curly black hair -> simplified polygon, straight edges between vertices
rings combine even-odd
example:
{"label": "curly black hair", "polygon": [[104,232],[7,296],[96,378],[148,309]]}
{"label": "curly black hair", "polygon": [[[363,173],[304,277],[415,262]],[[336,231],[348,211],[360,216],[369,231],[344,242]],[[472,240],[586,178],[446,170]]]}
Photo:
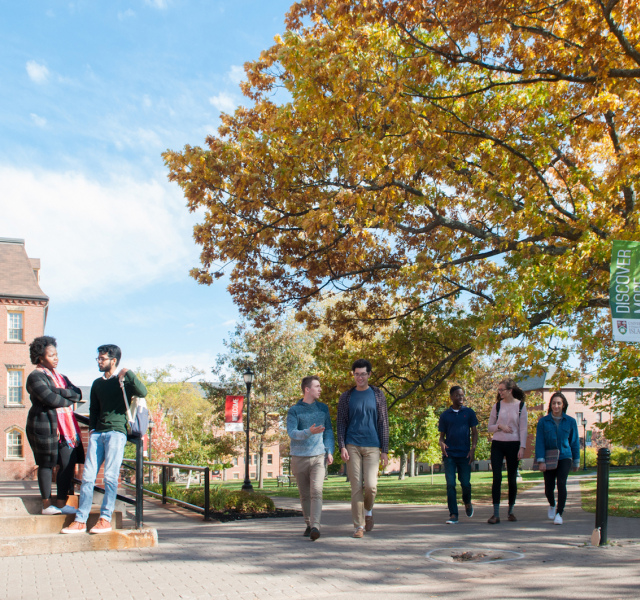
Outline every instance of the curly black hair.
{"label": "curly black hair", "polygon": [[32,363],[36,365],[39,363],[39,359],[44,356],[47,347],[52,346],[57,347],[56,338],[49,336],[41,336],[34,339],[29,346],[30,354],[30,359]]}

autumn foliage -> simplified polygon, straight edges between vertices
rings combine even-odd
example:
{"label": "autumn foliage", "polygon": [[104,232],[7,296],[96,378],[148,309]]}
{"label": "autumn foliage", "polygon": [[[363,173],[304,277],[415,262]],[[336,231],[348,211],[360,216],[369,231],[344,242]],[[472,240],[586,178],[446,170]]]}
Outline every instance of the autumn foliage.
{"label": "autumn foliage", "polygon": [[[498,351],[506,340],[516,341],[518,368],[550,363],[562,366],[573,350],[588,361],[610,335],[607,308],[611,240],[639,239],[637,198],[640,172],[640,10],[638,2],[589,0],[557,1],[438,0],[368,1],[305,0],[291,7],[285,34],[254,63],[247,64],[243,89],[249,103],[223,118],[218,133],[207,138],[206,145],[164,154],[171,178],[182,187],[190,210],[205,211],[194,237],[202,247],[201,266],[191,273],[202,284],[228,273],[231,295],[247,315],[265,307],[294,309],[313,326],[324,320],[331,328],[325,345],[340,350],[346,335],[370,342],[384,329],[386,366],[407,393],[443,380],[475,350]],[[311,310],[313,301],[333,298],[326,311]]]}

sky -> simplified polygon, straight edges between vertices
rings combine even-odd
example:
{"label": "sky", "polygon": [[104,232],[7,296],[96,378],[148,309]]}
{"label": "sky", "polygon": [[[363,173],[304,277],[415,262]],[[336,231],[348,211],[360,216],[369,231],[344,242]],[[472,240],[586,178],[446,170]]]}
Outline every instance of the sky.
{"label": "sky", "polygon": [[261,51],[272,45],[274,36],[284,31],[284,18],[292,0],[140,0],[100,2],[85,0],[70,2],[33,0],[5,4],[0,22],[0,191],[0,237],[24,239],[28,256],[41,259],[41,289],[51,298],[45,333],[58,338],[59,369],[77,385],[89,385],[98,375],[95,360],[97,345],[114,342],[123,349],[122,366],[147,370],[173,365],[178,369],[194,366],[206,372],[204,378],[211,379],[209,370],[239,318],[223,278],[210,286],[199,286],[187,273],[198,264],[199,250],[191,236],[199,215],[189,214],[179,187],[168,181],[161,154],[165,149],[180,150],[185,144],[199,145],[218,128],[220,112],[231,112],[244,101],[238,85],[244,76],[243,63],[258,59]]}

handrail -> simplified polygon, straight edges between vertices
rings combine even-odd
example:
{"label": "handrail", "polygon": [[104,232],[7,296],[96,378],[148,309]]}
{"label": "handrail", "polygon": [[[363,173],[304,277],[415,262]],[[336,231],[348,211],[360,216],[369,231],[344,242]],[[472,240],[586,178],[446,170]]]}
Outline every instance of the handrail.
{"label": "handrail", "polygon": [[[136,529],[141,529],[143,525],[143,442],[142,438],[127,436],[127,441],[134,444],[136,447],[135,470],[136,474],[135,496],[135,500],[118,494],[117,493],[116,498],[127,503],[135,506],[135,525]],[[78,422],[88,426],[90,421],[89,417],[73,412]],[[104,494],[105,492],[104,488],[94,486],[94,491]],[[82,482],[74,478],[74,483],[80,483]],[[129,461],[134,459],[125,459]]]}
{"label": "handrail", "polygon": [[[162,504],[166,504],[168,499],[190,510],[204,514],[204,521],[211,521],[210,510],[210,468],[201,466],[153,461],[143,461],[143,466],[156,466],[162,468],[162,495],[147,489],[141,486],[143,491],[151,495],[162,499]],[[204,494],[204,508],[188,503],[184,501],[167,495],[167,470],[170,468],[179,468],[203,472],[205,477]],[[128,468],[134,468],[129,465],[124,463],[133,462],[133,459],[124,459],[122,464]],[[136,469],[136,487],[139,480]],[[122,484],[130,488],[132,484]]]}

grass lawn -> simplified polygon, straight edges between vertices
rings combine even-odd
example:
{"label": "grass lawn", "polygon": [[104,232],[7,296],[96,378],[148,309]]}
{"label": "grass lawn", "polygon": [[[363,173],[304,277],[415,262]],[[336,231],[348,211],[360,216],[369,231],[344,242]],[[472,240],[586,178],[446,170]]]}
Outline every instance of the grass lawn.
{"label": "grass lawn", "polygon": [[[433,504],[437,505],[446,504],[446,488],[444,474],[434,474],[432,485],[430,475],[422,475],[401,481],[395,476],[383,476],[378,480],[377,503],[398,504]],[[323,497],[325,500],[350,501],[350,485],[344,476],[330,476],[324,485]],[[474,472],[471,477],[473,501],[491,501],[492,472]],[[275,479],[264,480],[264,493],[273,497],[298,497],[297,487],[284,487],[277,488]],[[517,484],[520,491],[542,483],[542,474],[536,471],[522,471],[523,482]],[[223,486],[238,490],[242,485],[242,481],[235,480],[231,482],[223,482]],[[506,471],[503,475],[503,496],[506,501],[507,493]],[[458,484],[458,498],[461,503],[461,491]],[[258,491],[256,483],[252,482],[256,491]]]}
{"label": "grass lawn", "polygon": [[[609,484],[609,515],[625,517],[640,517],[640,469],[625,469],[618,471],[611,470]],[[587,512],[595,513],[596,505],[596,478],[592,480],[581,481],[582,507]]]}

